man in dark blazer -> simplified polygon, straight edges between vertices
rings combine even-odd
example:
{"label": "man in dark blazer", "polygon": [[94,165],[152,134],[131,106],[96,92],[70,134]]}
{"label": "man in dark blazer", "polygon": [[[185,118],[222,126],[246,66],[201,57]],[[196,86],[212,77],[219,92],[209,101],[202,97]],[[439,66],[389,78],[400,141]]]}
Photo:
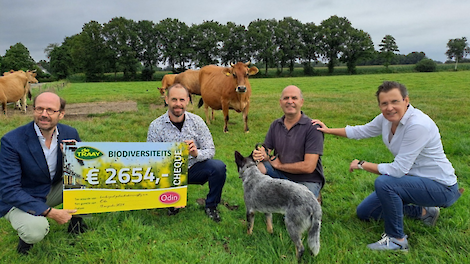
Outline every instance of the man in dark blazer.
{"label": "man in dark blazer", "polygon": [[62,143],[69,141],[80,141],[77,130],[69,126],[57,123],[65,116],[65,101],[56,94],[49,92],[44,92],[35,97],[33,101],[34,113],[34,121],[13,130],[4,135],[1,140],[0,151],[0,217],[4,216],[18,233],[19,241],[17,249],[19,253],[27,254],[30,248],[44,238],[49,231],[48,217],[60,224],[64,224],[70,221],[68,232],[75,233],[82,233],[86,227],[81,218],[71,216],[76,210],[52,208],[62,202],[63,183],[62,179],[63,169]]}

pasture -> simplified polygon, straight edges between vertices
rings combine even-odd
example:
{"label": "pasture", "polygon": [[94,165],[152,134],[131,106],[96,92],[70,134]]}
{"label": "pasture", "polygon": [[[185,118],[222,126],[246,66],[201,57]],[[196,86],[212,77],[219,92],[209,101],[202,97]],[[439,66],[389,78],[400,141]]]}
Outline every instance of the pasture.
{"label": "pasture", "polygon": [[[223,203],[219,205],[222,221],[217,224],[207,217],[197,199],[206,197],[208,187],[191,185],[188,189],[188,206],[175,216],[167,216],[167,209],[157,209],[95,214],[85,220],[91,230],[79,236],[68,235],[66,228],[51,221],[51,231],[43,241],[33,247],[29,256],[19,256],[16,252],[17,236],[6,219],[0,218],[0,263],[238,263],[295,263],[294,246],[285,229],[282,215],[273,215],[274,231],[272,235],[267,232],[263,214],[257,214],[252,236],[246,234],[245,210],[242,186],[234,161],[234,151],[238,150],[244,155],[249,154],[257,142],[262,142],[271,122],[282,115],[278,102],[282,89],[291,83],[302,89],[305,100],[303,110],[309,117],[321,119],[329,128],[367,123],[380,112],[374,95],[377,87],[384,80],[393,80],[404,83],[409,89],[411,104],[429,115],[439,126],[446,154],[456,170],[460,185],[467,190],[453,206],[442,210],[436,227],[427,227],[418,221],[405,218],[405,233],[409,236],[410,250],[407,254],[391,252],[373,252],[366,248],[367,244],[379,240],[383,229],[383,222],[360,222],[355,215],[355,208],[373,189],[375,175],[362,171],[348,172],[349,162],[356,158],[378,163],[392,161],[393,157],[378,138],[356,141],[325,134],[325,149],[323,159],[326,181],[323,191],[323,212],[320,254],[315,258],[306,253],[303,258],[304,263],[468,263],[470,255],[470,154],[469,93],[470,71],[451,72],[361,75],[351,76],[250,79],[252,91],[249,121],[250,133],[244,133],[242,114],[230,110],[229,133],[223,133],[224,120],[220,110],[215,113],[215,121],[209,125],[216,147],[216,157],[227,164],[227,180],[222,196]],[[94,114],[77,117],[66,117],[62,122],[77,128],[83,141],[145,142],[149,123],[166,111],[159,93],[160,82],[113,83],[72,83],[57,91],[70,104],[83,103],[137,101],[137,111]],[[0,136],[11,130],[32,120],[31,115],[0,116]],[[187,109],[204,118],[204,110],[195,103]]]}

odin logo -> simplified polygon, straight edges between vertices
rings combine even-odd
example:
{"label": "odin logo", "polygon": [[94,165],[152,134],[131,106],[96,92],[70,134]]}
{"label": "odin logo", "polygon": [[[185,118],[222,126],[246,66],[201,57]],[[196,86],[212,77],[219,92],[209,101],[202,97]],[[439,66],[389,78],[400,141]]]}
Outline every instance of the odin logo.
{"label": "odin logo", "polygon": [[159,199],[162,203],[169,204],[175,203],[179,201],[180,199],[180,195],[178,193],[172,192],[167,192],[160,195]]}

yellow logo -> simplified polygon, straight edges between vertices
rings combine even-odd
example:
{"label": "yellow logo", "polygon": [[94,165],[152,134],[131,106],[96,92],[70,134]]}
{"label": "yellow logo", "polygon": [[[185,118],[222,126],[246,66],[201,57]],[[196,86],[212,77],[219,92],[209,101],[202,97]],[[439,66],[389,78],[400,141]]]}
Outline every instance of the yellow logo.
{"label": "yellow logo", "polygon": [[103,153],[99,150],[91,147],[87,147],[85,146],[77,149],[74,154],[74,157],[81,160],[89,160],[97,158],[103,156]]}

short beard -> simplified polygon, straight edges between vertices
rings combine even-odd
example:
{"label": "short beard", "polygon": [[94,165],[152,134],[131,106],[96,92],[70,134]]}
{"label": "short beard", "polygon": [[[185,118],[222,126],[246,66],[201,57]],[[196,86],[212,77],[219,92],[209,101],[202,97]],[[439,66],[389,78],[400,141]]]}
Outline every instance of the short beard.
{"label": "short beard", "polygon": [[173,109],[170,111],[172,115],[178,118],[184,115],[185,111],[184,109],[180,108],[178,108],[182,110],[181,114],[179,115],[176,114],[174,110],[176,109]]}

